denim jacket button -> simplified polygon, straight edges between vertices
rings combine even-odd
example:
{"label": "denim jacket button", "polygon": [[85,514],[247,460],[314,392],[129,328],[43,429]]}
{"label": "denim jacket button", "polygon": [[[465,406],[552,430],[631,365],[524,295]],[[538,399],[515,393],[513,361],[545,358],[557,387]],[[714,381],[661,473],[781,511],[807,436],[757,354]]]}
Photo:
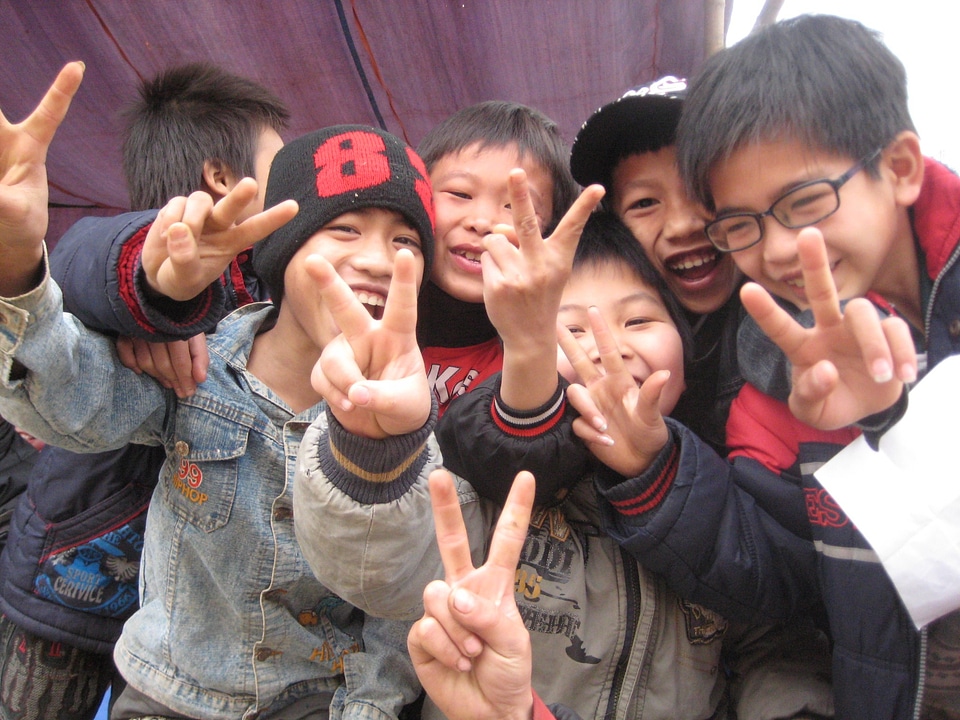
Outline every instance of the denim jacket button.
{"label": "denim jacket button", "polygon": [[292,508],[284,506],[276,508],[273,515],[274,520],[281,521],[288,520],[293,517],[293,512]]}
{"label": "denim jacket button", "polygon": [[174,448],[175,453],[180,457],[184,457],[189,454],[190,448],[188,443],[182,440],[176,442]]}
{"label": "denim jacket button", "polygon": [[948,331],[951,337],[955,339],[960,337],[960,318],[955,318],[950,322],[948,327]]}
{"label": "denim jacket button", "polygon": [[280,653],[282,652],[268,647],[262,647],[257,650],[255,657],[257,661],[265,661],[276,655],[282,654]]}

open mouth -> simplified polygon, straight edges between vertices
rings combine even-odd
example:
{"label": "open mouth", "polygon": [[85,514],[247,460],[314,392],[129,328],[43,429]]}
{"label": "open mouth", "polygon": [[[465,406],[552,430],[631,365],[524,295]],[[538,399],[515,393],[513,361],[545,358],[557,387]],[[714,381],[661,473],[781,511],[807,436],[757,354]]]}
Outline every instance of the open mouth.
{"label": "open mouth", "polygon": [[681,279],[690,281],[702,279],[711,273],[716,267],[720,260],[720,253],[714,249],[705,247],[685,254],[671,257],[666,263],[666,268]]}
{"label": "open mouth", "polygon": [[480,260],[482,253],[481,251],[476,251],[455,249],[451,251],[453,254],[470,262],[480,264]]}
{"label": "open mouth", "polygon": [[382,319],[385,305],[385,298],[378,294],[361,291],[357,291],[356,295],[373,319],[378,320]]}

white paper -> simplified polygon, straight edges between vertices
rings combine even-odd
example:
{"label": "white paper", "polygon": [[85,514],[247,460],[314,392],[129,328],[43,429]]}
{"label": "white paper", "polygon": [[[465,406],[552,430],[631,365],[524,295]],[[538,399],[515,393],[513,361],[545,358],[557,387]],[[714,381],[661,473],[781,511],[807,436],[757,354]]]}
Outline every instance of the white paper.
{"label": "white paper", "polygon": [[960,421],[960,356],[952,356],[938,363],[910,392],[907,414],[881,438],[878,451],[873,451],[861,436],[815,472],[815,477],[835,499],[873,547],[918,628],[960,607]]}

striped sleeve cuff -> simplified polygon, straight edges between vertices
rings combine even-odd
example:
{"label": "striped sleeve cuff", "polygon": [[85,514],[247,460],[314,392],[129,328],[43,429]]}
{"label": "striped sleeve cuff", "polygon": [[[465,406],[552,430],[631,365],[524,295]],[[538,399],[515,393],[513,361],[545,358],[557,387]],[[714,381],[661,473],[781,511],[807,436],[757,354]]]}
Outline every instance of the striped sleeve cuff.
{"label": "striped sleeve cuff", "polygon": [[353,434],[346,430],[327,409],[329,431],[327,441],[318,448],[319,460],[322,471],[332,484],[359,503],[374,504],[390,502],[400,498],[417,480],[429,456],[428,441],[437,420],[437,406],[434,401],[430,417],[420,429],[412,433],[375,440]]}
{"label": "striped sleeve cuff", "polygon": [[501,431],[511,436],[527,438],[536,437],[547,433],[561,421],[567,406],[565,393],[566,383],[561,379],[554,394],[544,405],[529,411],[521,411],[513,409],[503,403],[500,393],[500,385],[498,380],[491,408],[491,414],[494,422]]}
{"label": "striped sleeve cuff", "polygon": [[669,440],[649,468],[636,478],[625,478],[610,471],[599,471],[597,480],[600,492],[620,515],[628,517],[637,517],[656,509],[672,486],[678,471],[680,455],[680,447],[671,431]]}

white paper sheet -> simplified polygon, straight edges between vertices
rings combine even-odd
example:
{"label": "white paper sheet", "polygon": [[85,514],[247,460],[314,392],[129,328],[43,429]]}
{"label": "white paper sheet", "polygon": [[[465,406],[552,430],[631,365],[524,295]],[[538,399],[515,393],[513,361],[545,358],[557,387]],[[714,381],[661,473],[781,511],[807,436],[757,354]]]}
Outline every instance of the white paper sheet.
{"label": "white paper sheet", "polygon": [[960,406],[960,355],[944,359],[911,390],[907,412],[900,422],[880,439],[879,451],[872,450],[861,437],[816,471],[814,476],[831,494],[872,545],[893,582],[918,629],[960,606]]}

